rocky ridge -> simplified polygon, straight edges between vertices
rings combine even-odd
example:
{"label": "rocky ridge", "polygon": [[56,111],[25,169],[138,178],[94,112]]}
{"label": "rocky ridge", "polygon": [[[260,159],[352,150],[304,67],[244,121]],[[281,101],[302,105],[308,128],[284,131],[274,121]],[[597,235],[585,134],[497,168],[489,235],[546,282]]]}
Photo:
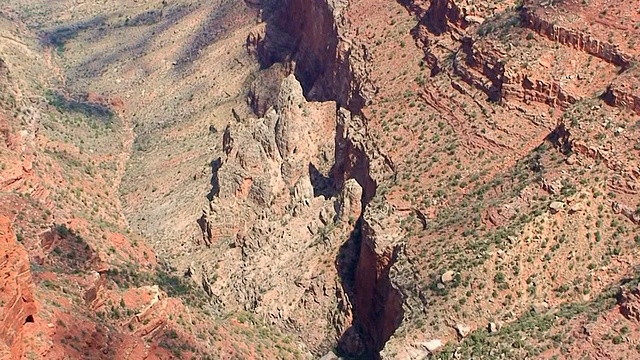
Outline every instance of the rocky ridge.
{"label": "rocky ridge", "polygon": [[[262,15],[265,24],[260,33],[251,33],[246,46],[267,68],[277,61],[290,61],[292,74],[282,80],[277,99],[261,120],[243,119],[228,126],[223,137],[224,158],[216,175],[220,188],[200,222],[205,243],[212,244],[220,240],[214,227],[226,227],[215,216],[238,208],[233,202],[244,201],[243,210],[237,211],[235,218],[241,218],[245,224],[257,223],[253,227],[241,229],[229,236],[240,249],[244,264],[237,267],[248,273],[255,273],[249,266],[257,266],[259,256],[264,257],[274,245],[273,236],[280,236],[276,247],[297,248],[306,243],[312,246],[302,256],[305,262],[317,262],[318,255],[335,254],[338,278],[321,276],[324,297],[317,290],[307,291],[321,306],[312,311],[304,295],[290,311],[303,319],[307,317],[301,312],[322,313],[337,308],[338,318],[319,317],[325,325],[304,321],[295,316],[282,317],[282,309],[267,303],[282,297],[272,295],[268,289],[265,295],[243,295],[237,304],[255,304],[251,311],[270,311],[269,317],[285,326],[308,327],[303,333],[313,334],[312,328],[334,328],[330,332],[306,340],[316,352],[323,353],[336,340],[344,354],[375,356],[402,321],[402,298],[389,279],[389,273],[397,259],[399,237],[385,232],[378,220],[378,211],[366,206],[375,198],[377,184],[393,176],[394,166],[387,156],[381,153],[367,131],[367,121],[360,109],[376,91],[366,74],[367,50],[347,39],[348,24],[341,15],[347,3],[315,1],[311,5],[291,1],[277,11]],[[284,233],[269,233],[279,225],[267,225],[279,213],[285,225]],[[216,297],[229,292],[208,281]],[[250,282],[269,288],[267,279],[257,279]],[[314,243],[321,242],[321,252],[315,254]],[[330,39],[328,50],[322,49],[324,39]],[[247,207],[252,208],[254,213],[247,221]],[[256,105],[262,101],[254,96],[251,102]],[[241,289],[251,289],[243,279]],[[223,271],[233,271],[233,266],[225,266]],[[277,289],[283,294],[290,293],[288,289]],[[289,39],[285,48],[279,41]],[[264,273],[281,273],[272,269]],[[312,18],[322,21],[303,21]]]}

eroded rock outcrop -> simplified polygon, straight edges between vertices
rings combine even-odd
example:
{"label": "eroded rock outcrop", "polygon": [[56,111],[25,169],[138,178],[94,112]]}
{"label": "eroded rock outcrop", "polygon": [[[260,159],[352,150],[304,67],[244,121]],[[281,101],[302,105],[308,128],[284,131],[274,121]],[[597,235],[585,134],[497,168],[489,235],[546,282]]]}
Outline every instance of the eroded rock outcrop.
{"label": "eroded rock outcrop", "polygon": [[630,109],[637,114],[640,114],[640,95],[631,87],[627,84],[621,81],[618,81],[610,85],[602,96],[603,99],[608,105]]}
{"label": "eroded rock outcrop", "polygon": [[521,14],[522,25],[531,29],[555,42],[578,49],[600,58],[624,69],[630,67],[632,56],[622,53],[614,44],[596,39],[582,32],[560,26],[546,19],[539,14],[536,7],[523,7]]}
{"label": "eroded rock outcrop", "polygon": [[295,65],[294,73],[304,88],[306,97],[311,100],[324,101],[332,100],[343,106],[348,106],[350,110],[359,109],[370,99],[370,95],[376,91],[367,74],[368,70],[365,61],[352,61],[356,59],[364,60],[370,56],[365,48],[352,43],[345,34],[349,26],[343,14],[349,2],[343,0],[285,0],[273,2],[266,1],[261,4],[265,25],[262,29],[249,35],[247,45],[249,52],[257,55],[261,64],[265,69],[278,62],[288,63],[292,61]]}
{"label": "eroded rock outcrop", "polygon": [[[309,346],[315,351],[326,351],[337,337],[327,330],[340,327],[350,317],[348,304],[338,314],[329,315],[338,305],[336,282],[319,259],[321,255],[335,251],[340,244],[333,231],[341,226],[336,223],[335,209],[338,198],[329,174],[335,152],[336,102],[308,102],[303,95],[302,87],[293,74],[283,79],[273,107],[266,110],[263,118],[231,122],[224,131],[221,162],[217,175],[220,188],[199,220],[205,244],[227,253],[218,263],[220,270],[203,263],[203,285],[208,295],[226,309],[239,309],[250,311],[283,328],[300,330]],[[283,274],[297,274],[296,279]]]}
{"label": "eroded rock outcrop", "polygon": [[[369,209],[368,204],[375,198],[378,184],[393,178],[395,168],[390,158],[380,151],[367,129],[367,120],[360,110],[376,91],[367,74],[368,50],[347,38],[348,24],[343,16],[348,2],[321,0],[310,1],[284,0],[275,8],[262,3],[264,26],[248,37],[247,46],[267,71],[276,73],[279,61],[292,73],[279,83],[277,97],[265,98],[258,87],[264,79],[256,81],[249,97],[255,112],[262,118],[233,121],[224,131],[221,164],[216,174],[220,189],[200,220],[204,242],[226,253],[214,268],[206,264],[206,291],[229,309],[239,308],[252,312],[281,327],[296,330],[315,353],[321,355],[339,342],[343,355],[365,355],[375,357],[402,321],[404,312],[402,292],[390,276],[401,252],[401,237],[385,231],[378,219],[386,216],[377,207]],[[232,227],[224,216],[235,219],[233,231],[224,236],[215,235]],[[336,264],[326,263],[327,253],[337,256]]]}
{"label": "eroded rock outcrop", "polygon": [[36,315],[37,307],[33,291],[33,281],[31,277],[28,254],[18,242],[11,226],[9,219],[5,217],[0,217],[0,357],[17,359],[22,357],[25,351],[22,340],[25,326],[34,322],[34,316]]}
{"label": "eroded rock outcrop", "polygon": [[363,192],[362,188],[355,179],[348,179],[343,185],[340,204],[340,212],[339,216],[341,221],[348,221],[355,222],[355,220],[359,218],[362,212],[362,198]]}
{"label": "eroded rock outcrop", "polygon": [[640,321],[640,288],[636,286],[631,289],[625,288],[621,288],[618,294],[618,303],[620,307],[620,312],[627,318],[636,322]]}
{"label": "eroded rock outcrop", "polygon": [[520,71],[514,65],[507,65],[500,55],[501,51],[497,49],[488,49],[488,43],[482,43],[483,47],[476,45],[476,39],[470,36],[466,36],[461,39],[461,46],[453,61],[453,72],[467,83],[484,92],[493,101],[499,102],[510,97],[555,106],[566,107],[578,101],[579,97],[570,93],[557,82],[538,78],[531,74]]}
{"label": "eroded rock outcrop", "polygon": [[615,214],[622,214],[628,218],[631,222],[637,225],[640,224],[640,215],[637,210],[633,209],[630,207],[623,204],[621,204],[617,202],[613,202],[612,205],[612,209]]}
{"label": "eroded rock outcrop", "polygon": [[[264,207],[277,213],[282,213],[291,196],[304,200],[313,195],[314,186],[311,182],[310,168],[317,169],[329,168],[328,159],[333,158],[335,123],[335,104],[330,102],[320,103],[308,103],[302,93],[302,89],[294,75],[289,75],[282,82],[275,107],[269,109],[263,118],[251,120],[247,122],[233,122],[228,125],[223,134],[224,159],[217,175],[220,186],[219,194],[204,211],[199,223],[203,232],[203,242],[208,245],[223,236],[235,236],[242,227],[242,219],[249,219],[250,207]],[[218,202],[245,202],[247,206],[232,206],[223,212]]]}

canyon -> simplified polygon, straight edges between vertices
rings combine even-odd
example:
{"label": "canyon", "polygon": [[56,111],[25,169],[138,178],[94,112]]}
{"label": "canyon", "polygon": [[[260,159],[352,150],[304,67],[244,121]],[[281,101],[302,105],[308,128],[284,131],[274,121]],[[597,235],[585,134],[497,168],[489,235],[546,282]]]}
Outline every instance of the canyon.
{"label": "canyon", "polygon": [[597,0],[471,2],[464,0],[266,0],[59,2],[9,0],[0,7],[0,291],[0,358],[233,359],[601,358],[636,357],[640,347],[638,304],[640,103],[636,42],[639,35],[640,16],[631,3]]}

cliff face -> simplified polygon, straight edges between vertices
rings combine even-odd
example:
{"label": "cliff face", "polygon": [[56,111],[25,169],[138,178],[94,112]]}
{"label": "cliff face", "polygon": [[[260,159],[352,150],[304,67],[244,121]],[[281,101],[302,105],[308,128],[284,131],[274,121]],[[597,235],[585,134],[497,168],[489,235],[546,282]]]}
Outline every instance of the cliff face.
{"label": "cliff face", "polygon": [[29,259],[26,251],[18,242],[14,233],[11,228],[11,224],[8,218],[0,216],[0,329],[2,329],[0,336],[0,357],[17,359],[21,358],[25,352],[23,345],[23,336],[26,326],[35,321],[37,306],[33,292],[34,285],[31,277]]}
{"label": "cliff face", "polygon": [[[351,28],[344,17],[347,2],[314,0],[310,2],[291,0],[277,3],[262,3],[262,27],[248,36],[247,47],[265,68],[251,87],[250,99],[259,119],[235,119],[224,131],[220,164],[214,176],[219,189],[200,220],[204,241],[209,247],[222,248],[231,238],[235,250],[227,251],[229,256],[218,264],[227,274],[204,265],[202,272],[209,293],[229,309],[242,307],[266,317],[283,328],[296,328],[312,350],[320,355],[337,344],[344,355],[376,357],[403,318],[402,298],[388,276],[396,260],[396,242],[379,241],[369,218],[368,204],[376,197],[377,185],[393,176],[394,166],[368,132],[368,120],[360,110],[377,91],[367,74],[368,50],[347,36]],[[268,87],[279,91],[277,96],[265,97],[260,87],[269,82],[275,84],[279,72],[283,78],[279,84]],[[326,254],[336,257],[335,268],[326,269]],[[296,279],[285,279],[268,274],[297,273]],[[292,300],[286,305],[281,303],[283,296]],[[300,273],[299,268],[311,270]]]}
{"label": "cliff face", "polygon": [[361,238],[355,274],[352,298],[355,313],[353,325],[362,343],[362,348],[358,349],[353,346],[353,340],[345,336],[339,346],[344,353],[350,355],[365,356],[369,358],[378,358],[380,352],[402,322],[404,313],[403,306],[403,297],[390,278],[390,271],[398,259],[398,246],[381,247],[380,241],[376,237],[375,230],[364,217],[362,221],[360,231]]}
{"label": "cliff face", "polygon": [[548,38],[553,41],[563,45],[572,47],[580,51],[586,52],[622,68],[623,70],[628,68],[631,64],[632,56],[624,53],[618,49],[616,45],[609,42],[594,38],[588,34],[583,32],[561,26],[553,23],[539,14],[536,7],[524,7],[520,13],[522,25],[533,30],[537,33]]}
{"label": "cliff face", "polygon": [[[272,0],[262,2],[264,26],[261,31],[250,34],[247,40],[248,49],[257,55],[262,67],[267,68],[278,62],[293,62],[295,66],[295,75],[302,85],[306,96],[309,100],[322,101],[332,100],[352,110],[361,108],[375,89],[366,75],[366,65],[363,60],[368,56],[366,50],[351,42],[345,35],[349,25],[343,15],[349,3],[343,0],[314,0],[310,1],[296,0]],[[357,57],[362,61],[352,61]]]}
{"label": "cliff face", "polygon": [[622,82],[618,82],[613,84],[607,88],[606,92],[602,96],[603,100],[612,106],[624,108],[628,108],[635,112],[636,114],[640,114],[640,96],[633,89],[629,88],[628,84]]}

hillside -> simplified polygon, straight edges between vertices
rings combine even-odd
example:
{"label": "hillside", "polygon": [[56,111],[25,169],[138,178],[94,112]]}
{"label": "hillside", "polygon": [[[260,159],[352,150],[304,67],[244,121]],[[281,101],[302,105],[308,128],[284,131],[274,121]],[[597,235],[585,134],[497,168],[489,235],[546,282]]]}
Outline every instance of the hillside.
{"label": "hillside", "polygon": [[633,2],[588,0],[474,2],[453,0],[362,0],[69,1],[9,0],[0,6],[0,170],[0,249],[1,255],[0,358],[214,358],[509,359],[637,358],[640,347],[638,323],[640,100],[636,42],[640,37],[640,14]]}

